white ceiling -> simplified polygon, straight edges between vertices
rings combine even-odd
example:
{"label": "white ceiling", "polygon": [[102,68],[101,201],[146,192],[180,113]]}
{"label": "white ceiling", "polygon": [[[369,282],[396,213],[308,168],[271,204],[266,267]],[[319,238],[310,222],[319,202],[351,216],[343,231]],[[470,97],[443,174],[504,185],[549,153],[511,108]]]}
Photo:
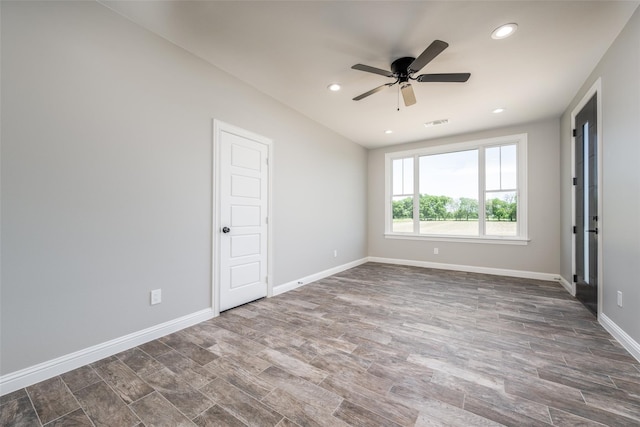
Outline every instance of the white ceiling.
{"label": "white ceiling", "polygon": [[[138,1],[101,1],[105,5],[314,120],[357,143],[369,148],[428,139],[560,116],[637,7],[637,1],[347,1]],[[360,63],[389,70],[391,61],[403,56],[417,56],[435,39],[446,41],[450,46],[424,68],[420,73],[471,72],[468,83],[413,83],[418,104],[398,109],[398,85],[359,101],[352,101],[353,97],[392,80],[381,76],[350,69],[353,64]],[[497,27],[510,21],[518,24],[519,30],[510,38],[494,41],[489,35]],[[429,128],[423,127],[424,122],[449,118],[450,124]],[[341,83],[342,91],[333,93],[326,89],[333,82]],[[504,113],[492,114],[496,107],[506,108]],[[393,129],[393,134],[384,134],[385,129]]]}

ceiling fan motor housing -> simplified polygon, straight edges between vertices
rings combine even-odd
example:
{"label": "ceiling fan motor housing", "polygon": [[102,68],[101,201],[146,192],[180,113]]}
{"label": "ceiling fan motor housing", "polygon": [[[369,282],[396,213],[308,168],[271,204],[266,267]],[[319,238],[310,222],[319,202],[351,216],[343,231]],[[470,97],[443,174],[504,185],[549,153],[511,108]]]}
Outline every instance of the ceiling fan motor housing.
{"label": "ceiling fan motor housing", "polygon": [[399,79],[399,82],[407,82],[409,77],[410,72],[408,67],[414,62],[415,58],[411,57],[402,57],[392,62],[391,66],[391,70],[394,76]]}

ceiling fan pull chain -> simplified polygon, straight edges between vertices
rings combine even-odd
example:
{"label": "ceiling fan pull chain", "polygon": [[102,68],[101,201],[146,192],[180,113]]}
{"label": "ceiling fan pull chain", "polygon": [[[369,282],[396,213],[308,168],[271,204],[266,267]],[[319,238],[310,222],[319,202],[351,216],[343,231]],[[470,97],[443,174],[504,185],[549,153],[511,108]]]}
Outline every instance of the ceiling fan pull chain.
{"label": "ceiling fan pull chain", "polygon": [[399,106],[400,104],[399,99],[400,101],[400,87],[398,84],[397,97],[397,109],[398,113],[400,110]]}

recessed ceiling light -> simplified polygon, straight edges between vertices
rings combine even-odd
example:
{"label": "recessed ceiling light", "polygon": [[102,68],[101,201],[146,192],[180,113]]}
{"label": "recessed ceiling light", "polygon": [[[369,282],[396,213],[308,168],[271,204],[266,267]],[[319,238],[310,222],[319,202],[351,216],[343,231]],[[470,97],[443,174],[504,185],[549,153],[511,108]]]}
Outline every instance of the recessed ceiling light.
{"label": "recessed ceiling light", "polygon": [[492,111],[494,114],[498,114],[503,112],[506,110],[503,108],[497,108]]}
{"label": "recessed ceiling light", "polygon": [[334,91],[335,92],[340,90],[341,89],[341,85],[337,83],[333,83],[327,86],[329,87],[327,87],[330,91]]}
{"label": "recessed ceiling light", "polygon": [[492,32],[491,37],[494,39],[503,39],[510,36],[516,31],[518,27],[516,23],[510,23],[501,26],[497,28]]}
{"label": "recessed ceiling light", "polygon": [[424,123],[424,126],[428,128],[428,127],[432,127],[434,126],[448,124],[450,120],[446,119],[441,119],[439,120],[432,121],[430,122]]}
{"label": "recessed ceiling light", "polygon": [[393,130],[388,129],[384,131],[385,134],[389,134],[393,133]]}

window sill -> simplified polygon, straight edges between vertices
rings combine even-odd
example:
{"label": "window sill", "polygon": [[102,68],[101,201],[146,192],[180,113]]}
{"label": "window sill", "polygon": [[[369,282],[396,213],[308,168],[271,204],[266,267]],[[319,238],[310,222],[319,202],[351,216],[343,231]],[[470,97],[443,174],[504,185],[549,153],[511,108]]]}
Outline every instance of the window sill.
{"label": "window sill", "polygon": [[421,235],[398,233],[384,233],[385,239],[414,240],[450,242],[467,243],[493,244],[512,245],[528,245],[530,239],[522,237],[486,237],[464,236],[451,236]]}

